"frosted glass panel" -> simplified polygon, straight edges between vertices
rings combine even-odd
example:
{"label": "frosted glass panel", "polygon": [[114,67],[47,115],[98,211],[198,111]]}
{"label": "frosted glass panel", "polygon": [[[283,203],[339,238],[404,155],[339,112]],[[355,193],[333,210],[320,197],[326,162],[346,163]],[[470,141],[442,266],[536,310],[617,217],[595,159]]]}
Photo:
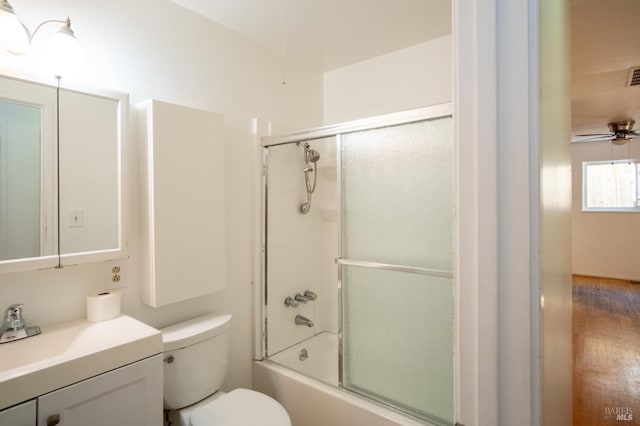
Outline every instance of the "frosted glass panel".
{"label": "frosted glass panel", "polygon": [[342,222],[342,258],[435,269],[452,270],[452,120],[450,116],[436,119],[379,129],[358,132],[342,135],[341,150]]}
{"label": "frosted glass panel", "polygon": [[343,302],[345,306],[343,332],[343,385],[350,389],[392,405],[438,424],[451,424],[453,416],[453,298],[451,279],[349,266],[343,266]]}

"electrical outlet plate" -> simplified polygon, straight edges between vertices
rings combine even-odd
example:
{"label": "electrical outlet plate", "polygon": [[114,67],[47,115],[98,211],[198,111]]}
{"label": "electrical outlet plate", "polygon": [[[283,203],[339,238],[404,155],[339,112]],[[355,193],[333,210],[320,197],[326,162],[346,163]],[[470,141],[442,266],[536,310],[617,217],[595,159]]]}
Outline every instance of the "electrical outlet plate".
{"label": "electrical outlet plate", "polygon": [[83,227],[84,218],[83,217],[84,214],[83,209],[73,209],[69,211],[69,227],[74,228],[79,228]]}
{"label": "electrical outlet plate", "polygon": [[105,290],[111,289],[122,288],[126,286],[127,278],[127,259],[121,259],[117,260],[108,261],[104,262],[104,284],[103,286]]}

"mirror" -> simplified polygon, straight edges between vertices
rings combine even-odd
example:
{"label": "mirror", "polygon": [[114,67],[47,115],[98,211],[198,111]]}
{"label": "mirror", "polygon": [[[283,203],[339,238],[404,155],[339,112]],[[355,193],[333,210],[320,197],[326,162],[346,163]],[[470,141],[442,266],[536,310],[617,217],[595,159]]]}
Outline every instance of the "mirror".
{"label": "mirror", "polygon": [[41,185],[43,173],[41,169],[41,138],[42,130],[41,126],[42,108],[38,106],[0,100],[0,259],[4,260],[34,257],[54,253],[51,238],[47,231],[48,227],[42,226],[44,189]]}
{"label": "mirror", "polygon": [[121,146],[128,99],[126,95],[113,92],[59,88],[38,82],[0,76],[0,272],[35,269],[123,257],[121,207]]}
{"label": "mirror", "polygon": [[60,164],[60,255],[117,249],[119,245],[119,174],[118,113],[119,103],[118,99],[62,89],[60,93],[59,109],[60,113],[60,148],[59,152]]}

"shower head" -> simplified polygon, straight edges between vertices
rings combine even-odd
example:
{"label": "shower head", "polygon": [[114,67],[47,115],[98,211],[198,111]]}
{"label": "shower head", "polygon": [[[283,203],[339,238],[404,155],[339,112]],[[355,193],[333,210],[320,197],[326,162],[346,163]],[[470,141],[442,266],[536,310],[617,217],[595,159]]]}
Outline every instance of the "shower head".
{"label": "shower head", "polygon": [[311,193],[307,192],[307,198],[305,202],[300,205],[300,213],[304,215],[305,214],[309,213],[310,209],[311,209],[312,199]]}
{"label": "shower head", "polygon": [[319,152],[311,148],[311,146],[306,142],[296,142],[296,145],[301,146],[303,147],[304,151],[305,163],[311,162],[314,163],[318,161],[320,157],[320,156]]}
{"label": "shower head", "polygon": [[300,212],[303,214],[307,214],[309,211],[311,207],[311,201],[308,201],[301,204],[300,208]]}
{"label": "shower head", "polygon": [[[300,211],[302,214],[306,214],[310,211],[311,205],[311,195],[316,189],[317,167],[313,165],[321,158],[319,152],[311,148],[307,142],[297,142],[296,146],[302,146],[304,150],[303,159],[303,168],[305,187],[307,194],[307,200],[300,205]],[[309,175],[313,172],[313,178]]]}
{"label": "shower head", "polygon": [[309,148],[306,152],[307,157],[308,161],[315,163],[320,159],[320,156],[319,152],[313,149]]}

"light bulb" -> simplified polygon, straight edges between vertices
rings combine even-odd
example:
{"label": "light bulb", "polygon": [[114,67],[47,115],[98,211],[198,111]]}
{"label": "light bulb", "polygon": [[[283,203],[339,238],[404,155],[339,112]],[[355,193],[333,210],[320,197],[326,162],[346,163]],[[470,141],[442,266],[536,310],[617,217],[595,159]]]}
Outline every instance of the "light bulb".
{"label": "light bulb", "polygon": [[64,76],[75,71],[81,67],[83,63],[83,53],[80,45],[74,35],[68,24],[66,24],[45,43],[43,57],[47,69],[55,76]]}

